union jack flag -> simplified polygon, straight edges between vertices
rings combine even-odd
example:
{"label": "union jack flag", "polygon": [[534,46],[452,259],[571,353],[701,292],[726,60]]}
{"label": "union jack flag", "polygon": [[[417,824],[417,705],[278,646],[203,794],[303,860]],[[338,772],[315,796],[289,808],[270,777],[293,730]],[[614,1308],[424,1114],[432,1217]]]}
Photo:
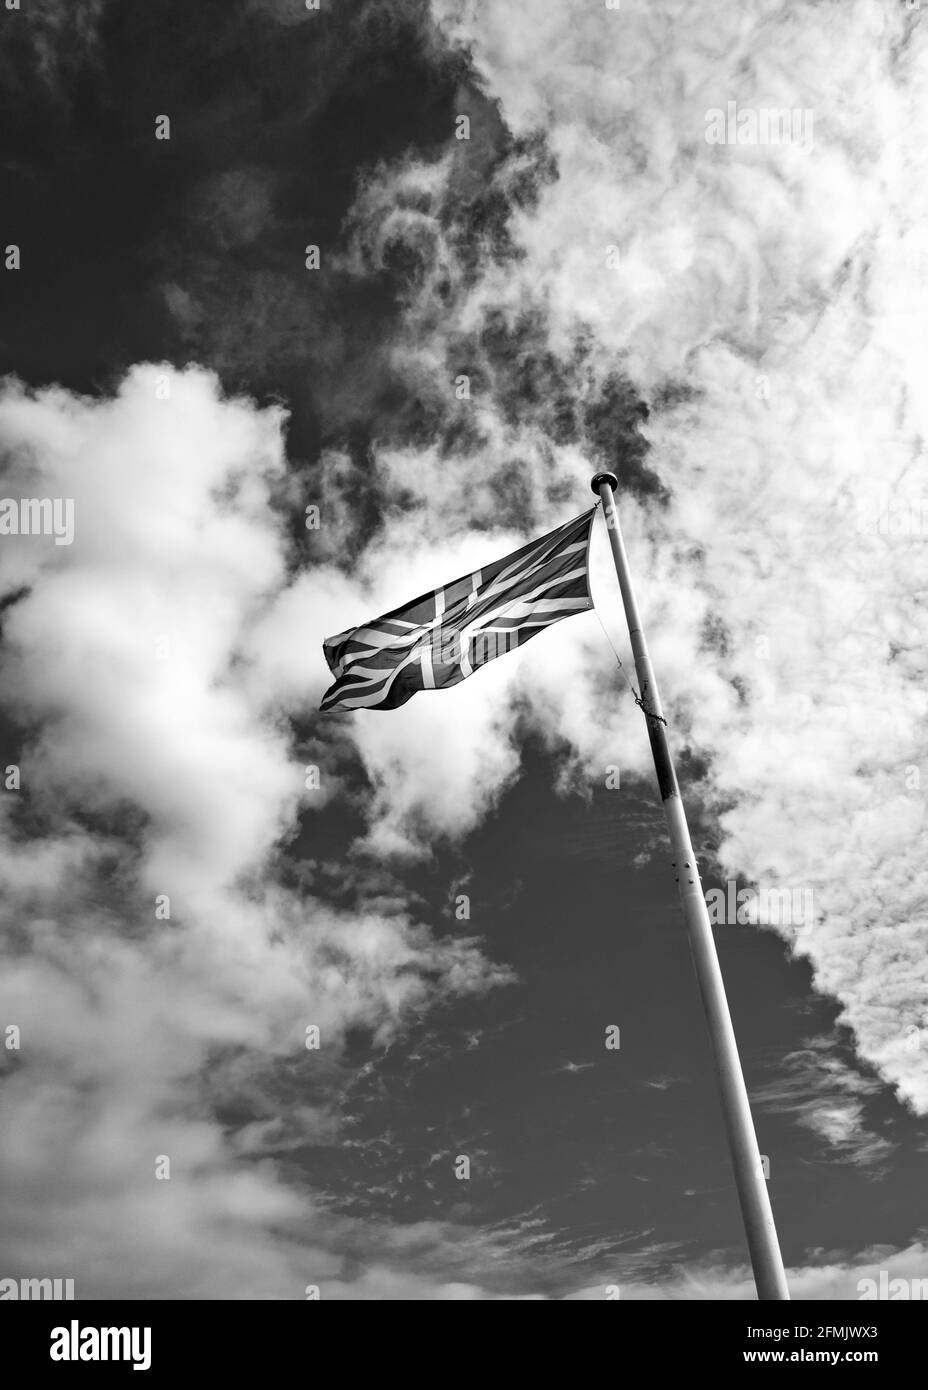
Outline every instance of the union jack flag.
{"label": "union jack flag", "polygon": [[324,641],[324,653],[335,680],[323,697],[320,709],[397,708],[419,691],[452,687],[495,658],[527,642],[545,627],[593,606],[588,583],[588,552],[594,508],[498,561],[431,592],[360,627],[349,629]]}

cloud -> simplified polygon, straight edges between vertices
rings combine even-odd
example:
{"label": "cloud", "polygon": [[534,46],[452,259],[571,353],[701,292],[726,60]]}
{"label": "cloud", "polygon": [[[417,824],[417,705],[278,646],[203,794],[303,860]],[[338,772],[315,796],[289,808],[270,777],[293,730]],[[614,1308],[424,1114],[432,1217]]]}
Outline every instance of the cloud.
{"label": "cloud", "polygon": [[[609,763],[650,778],[645,734],[593,615],[573,620],[461,687],[388,714],[309,722],[325,681],[320,638],[467,570],[586,506],[594,467],[623,473],[623,518],[675,741],[705,770],[687,793],[717,817],[723,871],[815,893],[815,924],[781,932],[838,1002],[860,1052],[916,1110],[928,1105],[925,1059],[924,691],[923,526],[926,153],[917,131],[927,56],[916,15],[857,4],[786,11],[770,0],[727,15],[706,4],[572,8],[543,2],[518,26],[501,0],[432,5],[439,32],[419,4],[350,6],[296,25],[271,0],[236,8],[223,50],[248,96],[219,106],[174,62],[170,22],[141,19],[80,46],[146,110],[168,104],[185,136],[164,154],[129,120],[119,179],[94,163],[95,186],[118,187],[120,208],[149,207],[152,178],[168,180],[142,258],[100,257],[98,227],[62,169],[52,202],[17,165],[17,206],[47,293],[18,300],[21,358],[81,387],[149,351],[158,325],[177,361],[208,360],[223,378],[292,399],[285,475],[282,411],[225,395],[210,372],[138,367],[104,400],[8,387],[0,409],[13,489],[61,490],[78,504],[74,547],[20,541],[3,549],[5,708],[22,725],[24,792],[4,813],[0,863],[14,944],[3,1012],[24,1019],[22,1056],[5,1056],[14,1259],[52,1259],[57,1222],[77,1251],[96,1250],[92,1287],[106,1288],[143,1241],[153,1258],[139,1289],[215,1290],[211,1248],[220,1245],[227,1289],[279,1297],[316,1269],[348,1289],[388,1287],[388,1275],[344,1276],[342,1247],[270,1155],[243,1172],[239,1159],[281,1136],[255,1103],[270,1067],[304,1064],[303,1027],[315,1021],[332,1040],[298,1124],[329,1135],[339,1040],[358,1025],[385,1041],[416,1010],[505,980],[472,942],[431,936],[399,902],[388,860],[419,856],[478,825],[516,774],[522,733],[531,728],[562,758],[563,782]],[[349,877],[350,912],[293,887],[283,846],[318,808],[343,802],[362,820],[349,870],[310,860],[307,875]],[[708,145],[705,112],[729,102],[815,111],[813,147]],[[845,1090],[821,1121],[839,1146],[861,1142],[861,1099]],[[594,543],[592,579],[604,622],[625,653],[603,537]],[[54,281],[64,206],[89,314]],[[455,1232],[437,1231],[435,1288],[482,1289],[473,1269],[451,1268]],[[72,153],[114,126],[105,100],[83,135],[61,124],[58,95],[52,127]],[[314,140],[342,100],[363,113],[334,145]],[[378,116],[402,89],[426,95],[383,134]],[[220,1118],[246,1093],[252,1109],[238,1148]],[[193,67],[216,43],[210,24],[185,28]],[[307,276],[299,252],[317,236],[328,274]],[[153,1154],[176,1155],[171,1185],[153,1182]],[[699,1288],[739,1288],[739,1276],[707,1269]],[[472,115],[472,142],[452,141],[454,110]],[[319,763],[323,787],[315,801],[303,783],[306,763]],[[384,1237],[383,1269],[398,1269],[397,1232]],[[301,527],[307,502],[322,504],[322,530]],[[171,921],[154,918],[155,895],[171,896]],[[474,68],[444,48],[442,34],[470,52]],[[429,1288],[419,1267],[399,1287]],[[309,169],[291,153],[319,148]]]}
{"label": "cloud", "polygon": [[[438,0],[433,10],[448,36],[467,50],[517,143],[509,151],[535,149],[532,197],[520,204],[502,168],[492,177],[509,194],[506,249],[485,243],[475,265],[446,227],[454,164],[449,157],[444,188],[435,165],[382,168],[356,204],[356,245],[375,257],[402,244],[415,266],[395,342],[422,397],[444,393],[437,440],[375,449],[385,520],[372,552],[433,552],[434,540],[516,515],[528,533],[570,513],[602,451],[585,409],[616,381],[634,381],[652,409],[634,422],[634,389],[616,414],[616,460],[634,495],[622,511],[674,739],[708,768],[701,785],[688,789],[719,817],[721,869],[773,886],[813,890],[816,923],[781,933],[812,964],[817,988],[836,997],[859,1050],[917,1111],[928,1107],[924,1030],[926,881],[919,847],[924,827],[925,616],[919,595],[926,560],[920,485],[928,427],[922,390],[928,264],[919,250],[927,158],[912,117],[925,76],[926,49],[913,15],[856,4],[843,12],[840,35],[827,8],[804,6],[801,21],[772,2],[723,17],[702,5],[572,10],[551,2],[518,26],[498,0],[450,6]],[[617,694],[579,621],[558,631],[559,661],[530,648],[506,690],[482,676],[482,697],[501,732],[524,715],[591,766],[602,759],[596,728],[636,771],[642,764],[643,730],[609,709]],[[813,144],[707,144],[706,111],[728,103],[815,111]],[[455,799],[492,805],[486,764],[464,756],[472,771]],[[453,739],[458,717],[445,695],[443,715],[424,714],[437,744]],[[376,773],[382,756],[359,718],[357,740]],[[460,370],[473,377],[470,401],[448,404]],[[446,486],[450,458],[467,461],[467,487]],[[416,812],[400,780],[394,814],[409,821]],[[564,391],[573,404],[563,439],[556,424]],[[455,572],[435,554],[434,579]],[[504,759],[493,782],[504,786],[512,765]]]}
{"label": "cloud", "polygon": [[[429,1006],[506,982],[471,939],[435,939],[382,884],[368,903],[362,881],[350,912],[288,884],[279,848],[293,833],[307,792],[283,711],[296,681],[284,653],[305,638],[286,621],[300,584],[288,588],[288,540],[272,498],[284,465],[282,411],[224,397],[212,373],[148,365],[131,371],[114,398],[91,402],[59,389],[33,392],[8,382],[0,399],[0,432],[8,461],[3,490],[9,495],[73,497],[76,535],[69,547],[43,535],[5,536],[0,564],[4,635],[1,665],[5,707],[22,732],[20,791],[4,793],[0,869],[6,930],[0,1020],[19,1029],[19,1046],[3,1050],[4,1259],[25,1273],[69,1261],[81,1295],[300,1297],[307,1259],[320,1278],[342,1268],[338,1256],[313,1247],[313,1200],[285,1181],[278,1156],[240,1160],[253,1146],[263,1084],[275,1066],[303,1073],[304,1103],[288,1115],[304,1144],[331,1134],[343,1042],[349,1030],[363,1029],[381,1046]],[[308,1025],[320,1029],[320,1049],[306,1049]],[[170,1159],[170,1180],[156,1179],[156,1163]]]}
{"label": "cloud", "polygon": [[[821,1252],[819,1261],[788,1270],[789,1293],[794,1301],[860,1301],[870,1290],[865,1280],[874,1280],[879,1290],[881,1270],[886,1276],[883,1282],[901,1280],[908,1285],[909,1297],[919,1297],[925,1268],[926,1246],[914,1241],[908,1248],[897,1251],[880,1248],[868,1249],[852,1261],[838,1253],[828,1256]],[[735,1269],[713,1264],[708,1259],[702,1266],[658,1286],[634,1281],[618,1284],[619,1296],[623,1301],[662,1300],[754,1301],[756,1295],[752,1276],[747,1269]],[[592,1301],[605,1297],[604,1285],[590,1287],[568,1296],[568,1300]],[[891,1290],[894,1298],[901,1296],[902,1285]]]}
{"label": "cloud", "polygon": [[95,64],[98,56],[99,29],[107,0],[89,0],[77,10],[65,10],[53,0],[35,0],[25,6],[18,6],[20,13],[8,18],[5,48],[11,59],[5,71],[18,89],[23,78],[23,71],[35,67],[47,92],[55,101],[68,104],[67,86],[76,73],[88,63]]}
{"label": "cloud", "polygon": [[880,1170],[893,1149],[891,1142],[867,1127],[865,1108],[866,1100],[882,1091],[879,1082],[850,1067],[837,1053],[827,1038],[818,1037],[807,1040],[802,1049],[787,1055],[779,1068],[777,1077],[755,1090],[753,1100],[767,1111],[793,1113],[804,1127],[821,1136],[831,1148],[833,1159]]}

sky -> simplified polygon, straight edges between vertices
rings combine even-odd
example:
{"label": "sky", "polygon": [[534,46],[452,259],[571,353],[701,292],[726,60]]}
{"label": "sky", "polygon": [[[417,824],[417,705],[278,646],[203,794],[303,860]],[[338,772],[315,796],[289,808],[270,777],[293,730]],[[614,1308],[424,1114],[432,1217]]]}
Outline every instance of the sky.
{"label": "sky", "polygon": [[[615,659],[630,657],[602,524],[590,549],[595,606],[459,685],[387,712],[317,713],[328,677],[321,641],[519,546],[591,506],[590,474],[617,472],[621,513],[705,886],[748,905],[714,927],[793,1297],[856,1300],[862,1278],[925,1276],[928,1073],[925,829],[926,734],[928,158],[923,139],[928,37],[918,5],[865,3],[535,0],[516,11],[502,0],[202,0],[30,2],[1,12],[0,496],[71,499],[73,537],[0,534],[0,1277],[73,1277],[78,1298],[602,1299],[747,1299],[753,1295],[702,1015],[672,877],[645,729]],[[771,141],[766,111],[792,113]],[[764,903],[788,893],[790,921]]]}

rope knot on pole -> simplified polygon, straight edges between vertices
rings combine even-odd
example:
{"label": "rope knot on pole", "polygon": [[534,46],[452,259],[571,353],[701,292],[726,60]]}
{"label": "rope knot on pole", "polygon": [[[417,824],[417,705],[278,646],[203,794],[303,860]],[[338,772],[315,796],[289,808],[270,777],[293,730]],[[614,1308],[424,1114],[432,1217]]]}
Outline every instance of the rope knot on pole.
{"label": "rope knot on pole", "polygon": [[666,718],[647,708],[642,699],[637,693],[632,691],[635,702],[642,710],[646,717],[658,721],[666,727],[667,723]]}

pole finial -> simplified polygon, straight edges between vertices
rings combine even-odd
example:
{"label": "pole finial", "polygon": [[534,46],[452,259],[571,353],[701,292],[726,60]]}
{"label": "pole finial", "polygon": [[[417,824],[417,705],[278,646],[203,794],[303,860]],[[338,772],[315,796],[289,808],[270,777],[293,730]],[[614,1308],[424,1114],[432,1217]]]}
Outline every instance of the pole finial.
{"label": "pole finial", "polygon": [[599,497],[601,484],[608,483],[613,492],[617,491],[619,485],[617,476],[611,472],[603,472],[594,476],[591,481],[591,490]]}

